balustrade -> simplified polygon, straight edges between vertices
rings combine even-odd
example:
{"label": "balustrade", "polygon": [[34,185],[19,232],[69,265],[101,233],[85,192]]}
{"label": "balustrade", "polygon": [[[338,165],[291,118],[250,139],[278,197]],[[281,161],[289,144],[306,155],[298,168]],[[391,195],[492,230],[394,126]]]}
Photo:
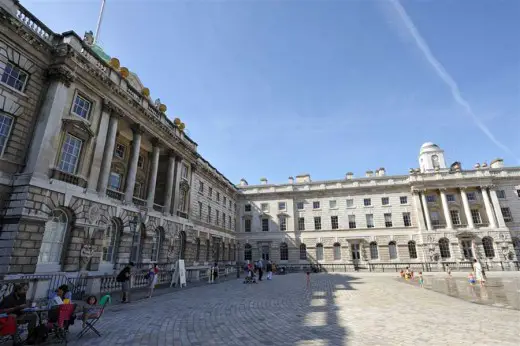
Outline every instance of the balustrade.
{"label": "balustrade", "polygon": [[26,26],[36,33],[40,37],[51,44],[55,34],[46,26],[27,10],[22,6],[18,4],[18,8],[17,10],[16,17]]}

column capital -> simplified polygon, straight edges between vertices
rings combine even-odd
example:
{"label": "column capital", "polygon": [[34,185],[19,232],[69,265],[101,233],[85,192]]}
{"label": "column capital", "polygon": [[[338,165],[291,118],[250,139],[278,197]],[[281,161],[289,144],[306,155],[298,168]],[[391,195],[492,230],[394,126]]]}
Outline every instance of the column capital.
{"label": "column capital", "polygon": [[102,107],[103,111],[111,113],[111,115],[116,115],[122,118],[124,111],[120,108],[114,103],[107,98],[104,98],[103,100]]}
{"label": "column capital", "polygon": [[130,126],[131,129],[134,134],[142,135],[143,134],[145,130],[143,126],[141,124],[135,123]]}
{"label": "column capital", "polygon": [[154,148],[159,147],[161,146],[161,142],[159,138],[158,138],[155,137],[150,140],[151,143]]}
{"label": "column capital", "polygon": [[75,76],[73,72],[68,68],[62,65],[59,65],[55,66],[51,66],[47,71],[47,77],[49,80],[53,80],[61,82],[66,86],[69,87],[74,80]]}

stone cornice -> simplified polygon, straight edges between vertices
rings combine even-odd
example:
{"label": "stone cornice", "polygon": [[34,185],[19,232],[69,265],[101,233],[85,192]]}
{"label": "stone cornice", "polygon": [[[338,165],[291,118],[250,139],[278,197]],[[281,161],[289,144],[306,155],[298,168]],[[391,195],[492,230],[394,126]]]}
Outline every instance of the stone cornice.
{"label": "stone cornice", "polygon": [[74,80],[75,76],[73,72],[68,68],[64,65],[57,65],[55,66],[51,66],[47,71],[47,76],[49,80],[52,80],[61,82],[67,86],[68,88]]}

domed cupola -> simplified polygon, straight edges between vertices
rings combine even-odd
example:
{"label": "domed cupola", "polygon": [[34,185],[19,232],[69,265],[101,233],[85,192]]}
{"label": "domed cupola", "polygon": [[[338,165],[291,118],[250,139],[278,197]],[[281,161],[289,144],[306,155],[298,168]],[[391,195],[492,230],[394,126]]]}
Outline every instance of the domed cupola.
{"label": "domed cupola", "polygon": [[432,172],[438,170],[443,170],[447,168],[444,156],[444,151],[437,145],[431,142],[425,142],[421,147],[419,155],[419,162],[421,173]]}

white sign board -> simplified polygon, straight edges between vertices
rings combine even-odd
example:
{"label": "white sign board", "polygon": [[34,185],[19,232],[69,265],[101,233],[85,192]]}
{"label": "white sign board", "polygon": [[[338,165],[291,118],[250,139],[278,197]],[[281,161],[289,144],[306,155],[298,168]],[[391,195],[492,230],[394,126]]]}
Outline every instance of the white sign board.
{"label": "white sign board", "polygon": [[180,287],[185,286],[186,286],[186,275],[185,264],[184,260],[179,260],[175,263],[174,270],[170,287],[180,284]]}

